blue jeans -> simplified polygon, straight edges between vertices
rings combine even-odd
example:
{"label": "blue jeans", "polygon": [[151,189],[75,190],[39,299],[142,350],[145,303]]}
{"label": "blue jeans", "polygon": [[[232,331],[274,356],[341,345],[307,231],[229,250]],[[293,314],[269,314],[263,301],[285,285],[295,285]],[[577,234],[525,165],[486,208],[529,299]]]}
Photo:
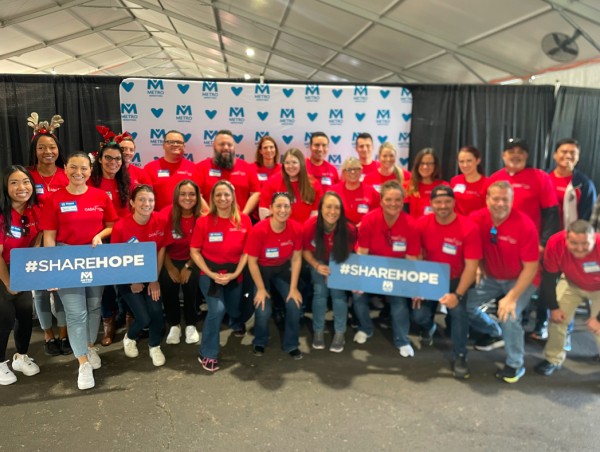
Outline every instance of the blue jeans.
{"label": "blue jeans", "polygon": [[147,289],[149,285],[145,284],[141,293],[131,293],[130,284],[118,285],[118,292],[125,301],[133,313],[134,317],[134,321],[129,328],[127,332],[127,338],[135,340],[143,328],[149,328],[149,336],[148,343],[150,347],[159,346],[162,340],[162,330],[164,322],[162,300],[154,301],[148,293]]}
{"label": "blue jeans", "polygon": [[[50,292],[46,290],[34,290],[34,302],[37,315],[42,329],[45,330],[52,328],[52,316],[50,298]],[[66,326],[66,317],[63,305],[58,292],[54,291],[53,294],[56,318],[57,318],[57,326],[62,327]]]}
{"label": "blue jeans", "polygon": [[[408,337],[410,324],[409,299],[404,297],[392,296],[385,296],[390,305],[393,340],[394,346],[398,348],[410,344]],[[354,311],[360,325],[359,329],[369,336],[373,335],[373,323],[370,316],[369,303],[369,295],[365,293],[361,294],[353,293],[353,301]]]}
{"label": "blue jeans", "polygon": [[204,358],[217,359],[220,345],[219,339],[221,323],[226,312],[230,319],[230,324],[233,329],[241,328],[240,314],[240,306],[242,291],[242,285],[238,284],[233,287],[216,284],[217,292],[215,295],[208,295],[211,279],[205,275],[200,275],[200,280],[199,284],[208,306],[208,313],[203,325],[202,338],[200,349],[200,353]]}
{"label": "blue jeans", "polygon": [[332,301],[332,305],[334,316],[334,329],[336,333],[345,333],[346,329],[348,313],[348,308],[347,297],[345,291],[337,289],[329,289],[326,284],[324,276],[318,273],[315,269],[311,268],[312,279],[313,283],[313,303],[312,307],[313,321],[313,329],[316,333],[324,331],[325,317],[327,310],[327,304],[328,296],[331,295]]}
{"label": "blue jeans", "polygon": [[[284,301],[286,310],[284,331],[282,348],[286,353],[298,348],[299,344],[299,325],[302,312],[302,308],[298,308],[293,300]],[[269,339],[269,321],[271,317],[272,309],[272,303],[270,298],[266,298],[263,310],[255,307],[255,324],[254,331],[255,337],[252,345],[265,347]],[[284,300],[288,296],[290,287],[289,282],[275,275],[270,281],[264,281],[268,291],[276,289]]]}
{"label": "blue jeans", "polygon": [[467,294],[467,309],[470,325],[473,329],[496,338],[502,336],[505,342],[506,360],[506,365],[518,369],[524,365],[524,332],[521,321],[522,313],[529,303],[531,297],[536,290],[535,286],[531,285],[521,294],[517,301],[516,312],[517,318],[511,318],[505,322],[499,323],[493,319],[486,313],[482,312],[479,308],[482,304],[494,299],[501,300],[514,286],[517,280],[497,280],[489,277],[481,280],[479,285],[469,290]]}
{"label": "blue jeans", "polygon": [[94,344],[97,338],[101,318],[100,313],[100,308],[103,286],[97,286],[95,287],[85,287],[61,289],[58,292],[63,304],[66,316],[66,320],[70,343],[76,358],[86,356],[88,344]]}

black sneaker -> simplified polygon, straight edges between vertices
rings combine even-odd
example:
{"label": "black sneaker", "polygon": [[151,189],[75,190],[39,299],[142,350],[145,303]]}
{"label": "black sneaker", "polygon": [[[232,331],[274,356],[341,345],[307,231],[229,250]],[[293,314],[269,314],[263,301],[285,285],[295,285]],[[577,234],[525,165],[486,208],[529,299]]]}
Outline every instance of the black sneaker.
{"label": "black sneaker", "polygon": [[436,324],[435,323],[429,331],[421,331],[420,336],[420,340],[422,345],[431,346],[433,345],[433,337],[437,328]]}
{"label": "black sneaker", "polygon": [[486,335],[475,341],[474,348],[479,351],[490,351],[495,349],[504,347],[504,341],[502,337],[494,337]]}
{"label": "black sneaker", "polygon": [[246,328],[244,324],[242,324],[242,326],[234,330],[233,333],[234,337],[241,338],[242,338],[245,336],[246,332]]}
{"label": "black sneaker", "polygon": [[253,354],[256,356],[262,356],[265,352],[265,347],[256,345],[253,345],[252,350]]}
{"label": "black sneaker", "polygon": [[303,355],[299,349],[295,349],[291,351],[290,350],[289,355],[295,360],[301,360],[303,357]]}
{"label": "black sneaker", "polygon": [[500,379],[508,383],[515,383],[519,381],[525,373],[525,367],[523,367],[516,369],[510,366],[505,365],[503,369],[499,370],[496,374],[496,378]]}
{"label": "black sneaker", "polygon": [[534,367],[534,371],[539,374],[546,376],[550,376],[551,375],[557,370],[561,368],[561,364],[553,364],[546,360],[543,360]]}
{"label": "black sneaker", "polygon": [[46,355],[51,356],[57,356],[61,354],[61,351],[59,341],[55,338],[53,338],[45,342],[44,347],[44,351]]}
{"label": "black sneaker", "polygon": [[453,374],[455,378],[462,379],[468,379],[470,376],[470,371],[468,367],[466,356],[461,354],[455,360],[453,366]]}
{"label": "black sneaker", "polygon": [[64,338],[60,339],[60,354],[63,355],[69,355],[73,353],[72,349],[70,345],[70,342],[68,338]]}

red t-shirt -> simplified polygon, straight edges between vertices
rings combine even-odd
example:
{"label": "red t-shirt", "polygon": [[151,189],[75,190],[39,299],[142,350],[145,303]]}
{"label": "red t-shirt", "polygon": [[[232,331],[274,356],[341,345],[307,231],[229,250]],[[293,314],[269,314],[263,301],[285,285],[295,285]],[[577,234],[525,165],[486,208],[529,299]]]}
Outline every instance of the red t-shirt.
{"label": "red t-shirt", "polygon": [[[381,185],[386,182],[390,180],[397,180],[394,172],[387,176],[383,176],[378,170],[369,174],[365,175],[363,183],[367,184],[372,185],[375,190],[380,194]],[[401,168],[404,177],[403,188],[406,190],[411,177],[411,173],[406,170]]]}
{"label": "red t-shirt", "polygon": [[379,207],[380,203],[380,197],[379,195],[372,186],[362,182],[356,190],[350,190],[345,187],[345,182],[341,182],[330,189],[339,194],[343,202],[346,217],[355,224],[359,224],[365,214]]}
{"label": "red t-shirt", "polygon": [[282,166],[280,163],[276,163],[273,167],[269,168],[268,167],[260,166],[256,162],[251,164],[255,171],[256,172],[260,187],[262,189],[266,182],[274,175],[281,172]]}
{"label": "red t-shirt", "polygon": [[219,180],[228,180],[235,188],[235,193],[236,201],[240,211],[243,210],[251,194],[259,192],[261,188],[259,183],[258,178],[253,166],[242,159],[236,158],[232,169],[230,170],[220,168],[215,165],[212,158],[208,158],[197,164],[197,168],[202,180],[201,191],[205,200],[210,200],[210,194],[213,187]]}
{"label": "red t-shirt", "polygon": [[118,218],[112,202],[105,191],[90,186],[84,194],[71,194],[64,188],[54,193],[45,203],[40,221],[40,230],[46,230],[57,231],[56,242],[71,245],[84,245],[91,244],[93,237],[105,228],[105,224],[115,222]]}
{"label": "red t-shirt", "polygon": [[[94,187],[99,189],[103,191],[108,195],[111,200],[119,218],[123,218],[131,213],[129,202],[129,200],[126,201],[124,206],[122,205],[118,189],[118,184],[116,179],[111,179],[102,177],[98,186],[93,185],[91,178],[87,181],[88,186]],[[131,184],[129,188],[130,194],[134,187],[134,186]]]}
{"label": "red t-shirt", "polygon": [[239,229],[230,219],[212,215],[200,217],[197,221],[192,236],[190,247],[199,249],[203,257],[215,263],[219,264],[238,263],[244,251],[245,246],[252,227],[251,221],[247,215],[241,213]]}
{"label": "red t-shirt", "polygon": [[339,176],[337,168],[333,165],[326,161],[323,161],[321,165],[316,165],[311,162],[310,158],[307,158],[306,161],[307,172],[320,182],[323,188],[326,190],[330,187],[335,185],[340,182]]}
{"label": "red t-shirt", "polygon": [[114,225],[111,236],[111,243],[127,243],[156,242],[157,251],[168,244],[168,239],[165,233],[165,220],[158,212],[152,212],[149,221],[143,225],[137,223],[132,214],[118,220]]}
{"label": "red t-shirt", "polygon": [[143,169],[132,164],[128,164],[127,168],[130,178],[130,185],[132,189],[139,185],[144,184],[152,186],[152,181],[148,175]]}
{"label": "red t-shirt", "polygon": [[41,175],[36,167],[30,167],[28,169],[33,178],[35,185],[35,190],[38,203],[41,208],[46,200],[55,192],[67,186],[69,182],[67,177],[63,169],[58,166],[54,175],[47,177]]}
{"label": "red t-shirt", "polygon": [[[41,214],[40,207],[35,206],[27,206],[24,210],[23,214],[19,214],[15,209],[11,209],[11,227],[9,235],[6,235],[4,228],[4,216],[0,214],[0,243],[3,247],[2,256],[7,265],[10,263],[10,251],[15,248],[26,248],[31,246],[39,232],[38,224]],[[28,231],[24,231],[24,229],[28,228]]]}
{"label": "red t-shirt", "polygon": [[363,217],[358,233],[358,247],[368,249],[369,254],[373,255],[398,258],[404,258],[407,256],[415,257],[419,256],[421,250],[418,232],[414,221],[406,212],[401,212],[394,225],[390,228],[385,221],[382,209],[377,208]]}
{"label": "red t-shirt", "polygon": [[444,185],[449,186],[448,182],[441,180],[437,180],[429,184],[421,183],[419,185],[419,191],[417,195],[406,195],[405,203],[409,205],[409,211],[411,216],[416,219],[424,215],[428,215],[433,213],[430,202],[430,198],[432,190],[439,185]]}
{"label": "red t-shirt", "polygon": [[[315,245],[315,240],[317,216],[313,216],[306,221],[303,226],[303,249],[311,251],[314,254],[316,250]],[[330,254],[333,248],[334,231],[324,234],[324,241],[326,253],[324,257],[324,262],[329,262]],[[350,223],[348,223],[348,247],[350,251],[353,250],[356,240],[356,227]]]}
{"label": "red t-shirt", "polygon": [[435,262],[446,263],[450,265],[450,279],[460,278],[465,266],[465,259],[481,260],[482,256],[481,238],[478,226],[471,220],[457,213],[455,220],[446,225],[439,224],[434,215],[423,216],[417,220],[417,227],[420,237],[424,260]]}
{"label": "red t-shirt", "polygon": [[[301,224],[305,222],[311,215],[311,212],[317,211],[319,202],[322,195],[322,191],[320,183],[311,177],[311,183],[315,191],[315,199],[312,205],[301,200],[298,181],[291,182],[293,193],[295,198],[292,203],[292,209],[291,218]],[[264,186],[261,192],[259,203],[259,207],[266,208],[270,207],[273,194],[277,192],[287,192],[287,188],[283,179],[281,172],[273,176]]]}
{"label": "red t-shirt", "polygon": [[[484,266],[486,274],[498,280],[508,280],[517,279],[523,268],[522,262],[537,262],[539,258],[539,238],[535,226],[528,216],[517,210],[513,209],[505,221],[496,227],[495,242],[493,244],[493,234],[491,233],[493,224],[489,209],[485,208],[471,213],[469,218],[473,220],[479,227],[482,245]],[[537,277],[533,284],[538,285],[540,279]]]}
{"label": "red t-shirt", "polygon": [[455,205],[455,211],[460,214],[467,216],[472,212],[485,207],[486,194],[484,190],[485,190],[487,178],[483,175],[477,182],[467,182],[463,173],[451,178],[450,185],[453,190],[456,202]]}
{"label": "red t-shirt", "polygon": [[196,223],[196,218],[193,216],[180,218],[180,227],[183,234],[182,236],[174,231],[172,220],[172,206],[168,206],[159,212],[165,221],[165,231],[167,238],[170,243],[166,248],[166,252],[172,260],[189,260],[190,256],[190,244],[192,233]]}
{"label": "red t-shirt", "polygon": [[373,160],[370,164],[366,165],[361,163],[362,169],[360,180],[361,180],[361,183],[367,175],[378,172],[377,170],[380,166],[380,162],[377,160]]}
{"label": "red t-shirt", "polygon": [[[559,217],[561,228],[564,228],[564,220],[563,216],[564,202],[565,193],[568,185],[572,182],[572,176],[562,177],[557,176],[554,171],[550,171],[549,175],[556,192],[558,202],[559,212]],[[581,190],[575,187],[576,201],[577,205],[579,204],[581,197]]]}
{"label": "red t-shirt", "polygon": [[556,191],[548,174],[541,170],[533,168],[526,168],[521,171],[511,176],[505,169],[501,169],[490,176],[487,181],[486,190],[494,182],[502,180],[510,183],[514,191],[514,197],[513,208],[517,209],[524,213],[531,218],[534,223],[539,234],[541,231],[541,210],[558,205]]}
{"label": "red t-shirt", "polygon": [[568,250],[565,243],[567,231],[560,231],[549,238],[544,251],[543,265],[546,271],[553,273],[563,272],[568,281],[577,287],[587,291],[600,291],[600,233],[595,233],[595,244],[594,248],[588,255],[583,258],[579,259],[574,256]]}
{"label": "red t-shirt", "polygon": [[165,207],[172,204],[174,190],[177,184],[182,180],[191,179],[199,186],[201,186],[201,177],[197,170],[195,164],[183,157],[179,162],[173,163],[167,162],[164,157],[152,161],[145,165],[144,170],[150,179],[155,192],[155,210],[160,211]]}
{"label": "red t-shirt", "polygon": [[285,229],[280,234],[273,231],[270,223],[271,219],[267,218],[256,224],[251,231],[247,241],[244,251],[250,256],[258,258],[258,266],[278,266],[283,264],[291,259],[294,251],[298,251],[302,250],[302,226],[293,220],[287,220]]}

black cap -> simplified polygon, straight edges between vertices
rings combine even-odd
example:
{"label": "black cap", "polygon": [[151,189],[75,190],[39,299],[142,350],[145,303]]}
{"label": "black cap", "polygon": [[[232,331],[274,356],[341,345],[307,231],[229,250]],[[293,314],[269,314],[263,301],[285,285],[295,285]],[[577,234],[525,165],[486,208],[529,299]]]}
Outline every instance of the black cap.
{"label": "black cap", "polygon": [[441,196],[448,196],[454,198],[454,193],[451,187],[446,185],[437,185],[432,191],[430,197],[431,200]]}
{"label": "black cap", "polygon": [[529,147],[527,143],[524,139],[518,138],[509,138],[506,142],[504,148],[505,151],[516,147],[520,147],[521,148],[527,152],[529,152]]}

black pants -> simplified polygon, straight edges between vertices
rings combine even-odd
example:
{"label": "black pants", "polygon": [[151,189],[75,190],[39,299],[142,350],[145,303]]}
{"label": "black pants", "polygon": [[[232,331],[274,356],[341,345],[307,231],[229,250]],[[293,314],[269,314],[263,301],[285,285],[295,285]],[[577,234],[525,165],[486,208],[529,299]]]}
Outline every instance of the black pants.
{"label": "black pants", "polygon": [[[197,321],[198,298],[199,286],[199,270],[194,266],[187,284],[174,283],[170,277],[164,265],[159,276],[159,281],[166,319],[170,327],[171,326],[179,325],[181,320],[179,293],[181,287],[183,293],[184,301],[183,311],[186,326],[196,325]],[[172,260],[175,267],[179,270],[184,267],[186,260]]]}
{"label": "black pants", "polygon": [[24,291],[14,295],[8,293],[3,283],[0,283],[0,362],[6,361],[6,351],[10,334],[14,328],[14,340],[18,354],[27,354],[32,333],[32,329],[33,299],[31,291]]}

